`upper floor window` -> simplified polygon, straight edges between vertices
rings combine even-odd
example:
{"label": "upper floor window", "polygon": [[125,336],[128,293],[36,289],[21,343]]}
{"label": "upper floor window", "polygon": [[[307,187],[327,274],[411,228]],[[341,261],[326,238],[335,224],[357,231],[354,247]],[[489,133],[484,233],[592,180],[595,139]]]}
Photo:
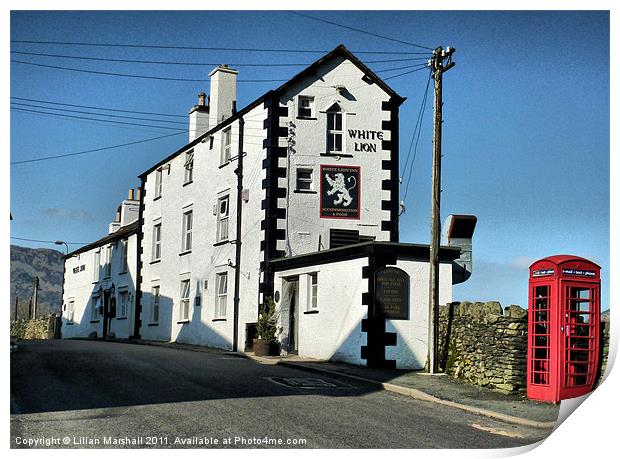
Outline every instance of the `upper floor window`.
{"label": "upper floor window", "polygon": [[120,272],[122,273],[126,273],[128,269],[128,239],[125,239],[121,241],[122,255],[123,255],[121,261],[121,268]]}
{"label": "upper floor window", "polygon": [[217,215],[218,219],[217,224],[217,242],[220,242],[228,240],[228,233],[229,211],[229,197],[228,195],[218,199],[218,204]]}
{"label": "upper floor window", "polygon": [[98,250],[94,253],[93,272],[93,282],[99,282],[100,272],[101,254],[100,250]]}
{"label": "upper floor window", "polygon": [[154,198],[158,198],[161,196],[162,192],[162,186],[163,168],[158,168],[156,172],[155,179],[155,189]]}
{"label": "upper floor window", "polygon": [[106,259],[104,275],[107,278],[111,277],[112,271],[112,246],[110,245],[105,248],[105,256],[106,254],[105,261]]}
{"label": "upper floor window", "polygon": [[186,252],[191,250],[192,246],[192,238],[193,216],[193,211],[189,210],[183,214],[183,222],[182,245],[182,252]]}
{"label": "upper floor window", "polygon": [[195,152],[191,151],[186,153],[185,158],[185,162],[184,166],[185,170],[184,183],[185,184],[189,183],[193,181],[193,171],[194,157],[194,153]]}
{"label": "upper floor window", "polygon": [[220,163],[221,165],[225,164],[229,162],[231,158],[231,128],[229,127],[223,131],[222,148],[221,159]]}
{"label": "upper floor window", "polygon": [[335,104],[326,112],[327,116],[327,153],[343,153],[343,114],[338,104]]}
{"label": "upper floor window", "polygon": [[152,255],[153,261],[159,260],[161,257],[161,223],[154,225],[153,232]]}
{"label": "upper floor window", "polygon": [[315,118],[314,103],[314,97],[310,96],[304,96],[300,95],[298,99],[298,118]]}
{"label": "upper floor window", "polygon": [[314,189],[313,180],[313,170],[308,168],[298,168],[296,172],[296,190],[301,191],[311,191]]}

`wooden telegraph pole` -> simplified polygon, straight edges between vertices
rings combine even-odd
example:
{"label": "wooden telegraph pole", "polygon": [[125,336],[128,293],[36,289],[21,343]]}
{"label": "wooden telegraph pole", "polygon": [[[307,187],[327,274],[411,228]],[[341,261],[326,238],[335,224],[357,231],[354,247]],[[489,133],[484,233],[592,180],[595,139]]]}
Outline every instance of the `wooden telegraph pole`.
{"label": "wooden telegraph pole", "polygon": [[238,163],[238,168],[234,171],[237,175],[236,229],[235,252],[235,270],[234,289],[233,312],[233,339],[232,348],[233,352],[238,352],[238,323],[240,296],[241,255],[242,212],[243,202],[243,186],[244,134],[244,118],[240,116],[239,121]]}
{"label": "wooden telegraph pole", "polygon": [[440,233],[441,158],[442,118],[442,75],[455,65],[452,61],[452,55],[456,49],[449,47],[445,49],[439,47],[434,50],[432,59],[430,63],[434,85],[434,122],[433,145],[432,192],[431,215],[430,265],[429,286],[429,327],[428,372],[432,374],[438,372],[438,360],[437,356],[438,348],[439,298],[439,255]]}

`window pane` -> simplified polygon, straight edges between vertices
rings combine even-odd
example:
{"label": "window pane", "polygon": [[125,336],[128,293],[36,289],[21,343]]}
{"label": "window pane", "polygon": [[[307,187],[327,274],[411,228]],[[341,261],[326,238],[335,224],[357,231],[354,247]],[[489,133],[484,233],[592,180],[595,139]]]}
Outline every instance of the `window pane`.
{"label": "window pane", "polygon": [[336,113],[335,115],[334,113],[335,125],[335,130],[341,131],[342,129],[342,114],[340,113]]}
{"label": "window pane", "polygon": [[333,113],[328,113],[327,116],[327,129],[329,130],[333,130],[334,128],[334,120],[335,114]]}
{"label": "window pane", "polygon": [[541,297],[548,297],[549,286],[540,286],[535,288],[535,294],[536,298]]}
{"label": "window pane", "polygon": [[335,146],[334,151],[342,151],[342,136],[340,135],[335,135]]}

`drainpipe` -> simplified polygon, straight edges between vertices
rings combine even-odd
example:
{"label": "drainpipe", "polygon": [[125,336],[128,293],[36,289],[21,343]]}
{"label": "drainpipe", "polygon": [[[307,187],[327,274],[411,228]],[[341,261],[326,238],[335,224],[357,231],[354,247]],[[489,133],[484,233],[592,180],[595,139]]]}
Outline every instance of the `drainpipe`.
{"label": "drainpipe", "polygon": [[232,352],[238,352],[238,330],[239,326],[238,322],[240,297],[239,296],[241,267],[241,242],[242,220],[242,209],[243,201],[242,197],[243,191],[243,155],[244,119],[240,116],[239,123],[238,156],[238,166],[235,172],[237,175],[237,199],[236,236],[235,267],[234,290],[233,321],[233,335]]}

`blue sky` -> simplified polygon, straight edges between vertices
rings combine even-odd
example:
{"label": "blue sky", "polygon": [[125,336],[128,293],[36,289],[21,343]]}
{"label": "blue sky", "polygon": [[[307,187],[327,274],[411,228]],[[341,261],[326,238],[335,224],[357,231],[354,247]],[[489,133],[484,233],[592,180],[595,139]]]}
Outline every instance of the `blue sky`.
{"label": "blue sky", "polygon": [[[455,300],[499,300],[503,305],[527,303],[527,268],[532,261],[552,254],[569,253],[592,259],[603,267],[603,309],[609,307],[609,15],[605,12],[577,12],[334,11],[308,13],[321,18],[428,47],[454,46],[456,66],[445,75],[442,198],[442,220],[450,213],[475,214],[478,220],[474,242],[474,274],[470,280],[454,288]],[[10,58],[40,64],[109,72],[205,80],[201,83],[129,78],[83,73],[11,63],[11,94],[13,102],[31,104],[12,107],[40,111],[49,106],[32,100],[150,112],[185,115],[201,90],[208,90],[208,72],[219,63],[228,63],[240,70],[239,79],[288,79],[303,67],[272,64],[310,63],[323,53],[278,53],[86,47],[63,45],[12,43],[11,51],[121,59],[160,60],[212,63],[204,66],[174,66],[105,62],[16,54]],[[417,56],[364,54],[370,51],[419,52],[423,50],[283,12],[12,12],[11,17],[11,40],[148,44],[236,48],[259,48],[328,51],[342,43],[366,62]],[[10,205],[13,216],[11,236],[86,243],[105,235],[115,210],[129,188],[138,186],[137,174],[186,143],[186,133],[159,140],[75,157],[11,165]],[[11,162],[143,140],[175,132],[159,128],[113,124],[11,110]],[[431,98],[425,115],[401,227],[401,242],[429,242],[432,112]],[[405,161],[428,76],[426,70],[388,80],[389,84],[407,99],[401,110],[401,164]],[[238,107],[244,106],[280,82],[238,83]],[[367,64],[376,71],[420,63],[419,61]],[[51,245],[11,240],[20,245],[55,248]],[[120,121],[159,125],[164,123],[116,118]],[[407,70],[379,72],[385,78]],[[270,63],[270,67],[243,66],[250,63]],[[153,116],[124,113],[129,116],[164,119]],[[59,112],[67,115],[91,117],[87,114]],[[186,118],[165,118],[185,123]],[[167,127],[185,127],[179,124],[166,123]]]}

